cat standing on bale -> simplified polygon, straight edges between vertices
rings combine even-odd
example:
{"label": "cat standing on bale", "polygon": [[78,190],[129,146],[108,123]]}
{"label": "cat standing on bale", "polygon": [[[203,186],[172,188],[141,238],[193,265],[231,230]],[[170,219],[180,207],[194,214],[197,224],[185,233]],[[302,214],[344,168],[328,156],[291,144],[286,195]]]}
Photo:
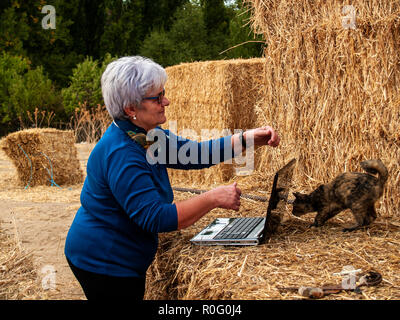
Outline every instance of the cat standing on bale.
{"label": "cat standing on bale", "polygon": [[[361,162],[361,167],[368,173],[344,173],[338,176],[329,184],[321,185],[310,194],[302,194],[295,192],[294,195],[296,198],[293,202],[293,215],[300,216],[310,212],[318,212],[312,225],[317,227],[322,225],[329,219],[346,209],[351,209],[356,221],[356,225],[352,227],[343,229],[343,231],[352,231],[368,225],[376,219],[375,203],[383,194],[383,189],[388,177],[388,171],[382,161],[378,159],[376,160],[369,160]],[[378,177],[372,175],[378,173]]]}

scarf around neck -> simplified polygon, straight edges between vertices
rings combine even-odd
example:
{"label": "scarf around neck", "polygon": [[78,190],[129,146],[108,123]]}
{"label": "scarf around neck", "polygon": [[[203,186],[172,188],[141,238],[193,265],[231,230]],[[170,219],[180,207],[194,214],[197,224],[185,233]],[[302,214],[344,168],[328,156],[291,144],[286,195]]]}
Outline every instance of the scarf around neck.
{"label": "scarf around neck", "polygon": [[126,133],[131,139],[140,145],[145,149],[146,149],[156,141],[147,141],[146,136],[147,138],[147,131],[144,129],[132,123],[131,121],[127,120],[116,120],[112,121],[116,124],[116,126]]}

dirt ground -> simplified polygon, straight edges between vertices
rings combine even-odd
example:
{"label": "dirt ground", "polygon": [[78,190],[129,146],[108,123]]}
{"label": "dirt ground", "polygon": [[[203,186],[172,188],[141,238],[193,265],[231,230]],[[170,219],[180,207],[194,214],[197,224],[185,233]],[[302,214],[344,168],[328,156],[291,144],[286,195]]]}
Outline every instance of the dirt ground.
{"label": "dirt ground", "polygon": [[[40,281],[49,274],[48,269],[55,270],[55,287],[45,291],[45,299],[86,299],[81,288],[69,268],[64,255],[64,245],[67,233],[77,210],[80,206],[80,192],[83,185],[65,186],[61,188],[55,186],[26,188],[16,185],[16,170],[4,152],[0,148],[0,218],[2,230],[15,234],[24,250],[32,254],[35,267]],[[85,173],[87,159],[94,145],[88,144],[77,144],[78,156]]]}

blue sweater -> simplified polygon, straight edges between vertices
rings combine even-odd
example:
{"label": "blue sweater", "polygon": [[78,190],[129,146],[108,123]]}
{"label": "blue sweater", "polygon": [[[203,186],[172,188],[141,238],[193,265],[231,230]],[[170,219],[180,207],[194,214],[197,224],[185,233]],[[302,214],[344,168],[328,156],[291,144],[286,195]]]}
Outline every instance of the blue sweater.
{"label": "blue sweater", "polygon": [[[145,277],[146,271],[154,259],[158,244],[158,233],[177,230],[177,210],[173,200],[173,194],[167,172],[167,167],[179,169],[197,169],[206,168],[216,163],[228,160],[233,156],[230,136],[200,143],[180,138],[168,131],[158,128],[159,132],[165,137],[167,142],[172,139],[177,145],[167,143],[166,154],[167,164],[151,163],[146,157],[146,149],[131,139],[121,127],[128,128],[132,125],[129,121],[118,121],[119,127],[113,122],[92,151],[87,163],[87,175],[81,193],[81,206],[77,212],[67,236],[65,246],[65,256],[77,267],[91,272],[113,276],[130,277]],[[196,153],[197,162],[182,163],[178,154],[182,147],[182,151]],[[204,149],[207,153],[209,161],[204,161]]]}

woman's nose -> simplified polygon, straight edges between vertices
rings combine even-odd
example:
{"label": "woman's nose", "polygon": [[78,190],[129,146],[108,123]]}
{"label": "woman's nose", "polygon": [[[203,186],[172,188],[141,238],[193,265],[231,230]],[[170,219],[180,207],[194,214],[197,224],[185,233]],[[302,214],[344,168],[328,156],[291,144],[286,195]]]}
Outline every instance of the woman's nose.
{"label": "woman's nose", "polygon": [[164,106],[168,106],[170,103],[168,99],[168,97],[167,99],[165,95],[162,100],[162,105]]}

